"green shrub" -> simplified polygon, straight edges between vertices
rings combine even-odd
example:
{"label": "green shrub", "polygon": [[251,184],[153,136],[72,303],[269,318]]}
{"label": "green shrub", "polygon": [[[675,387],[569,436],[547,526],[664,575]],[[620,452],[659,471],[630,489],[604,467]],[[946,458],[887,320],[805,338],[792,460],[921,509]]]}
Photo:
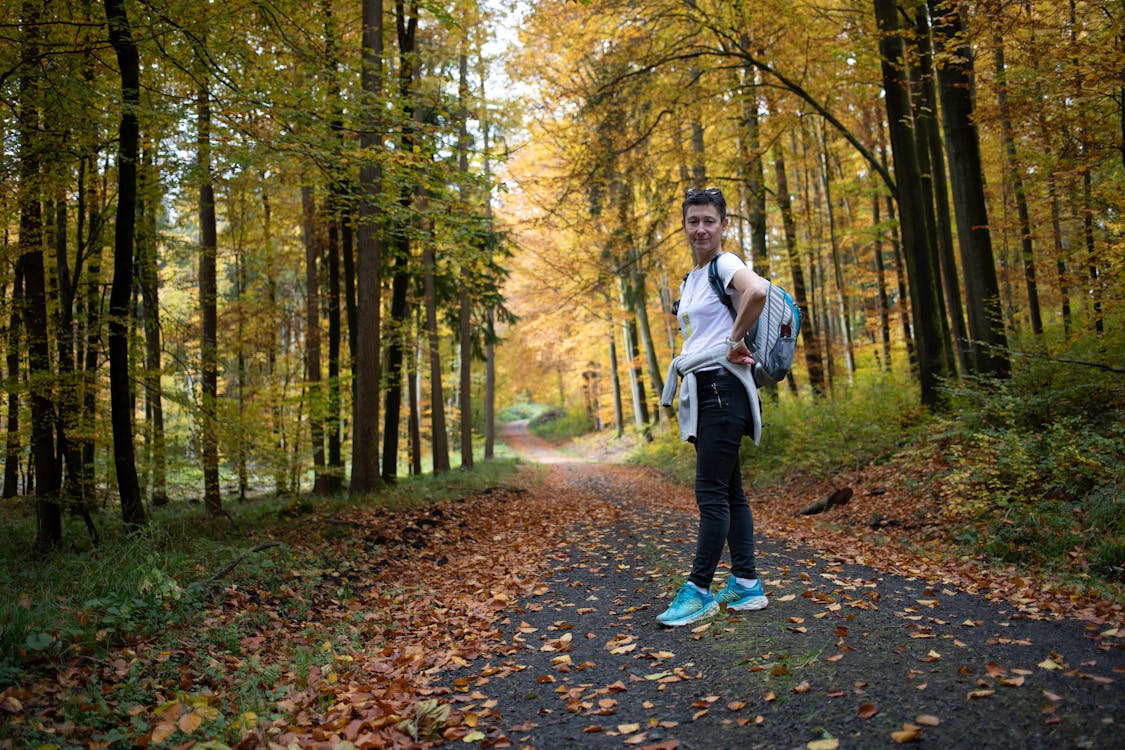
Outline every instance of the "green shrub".
{"label": "green shrub", "polygon": [[589,433],[595,429],[595,424],[593,419],[583,411],[568,411],[556,408],[544,411],[531,420],[529,427],[532,433],[547,440],[556,441],[566,440]]}

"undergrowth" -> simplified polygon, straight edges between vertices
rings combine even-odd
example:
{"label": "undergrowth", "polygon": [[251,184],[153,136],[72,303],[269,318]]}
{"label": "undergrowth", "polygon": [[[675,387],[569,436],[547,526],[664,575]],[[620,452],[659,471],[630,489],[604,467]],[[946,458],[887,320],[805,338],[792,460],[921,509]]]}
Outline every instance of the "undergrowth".
{"label": "undergrowth", "polygon": [[[255,547],[274,541],[301,523],[301,516],[323,510],[345,514],[351,504],[376,504],[393,509],[434,505],[501,483],[515,470],[512,461],[479,462],[473,471],[454,471],[435,476],[411,477],[363,498],[303,496],[299,498],[268,496],[224,504],[225,517],[205,517],[202,504],[180,500],[151,510],[150,522],[137,532],[125,534],[119,517],[108,511],[93,515],[102,539],[94,547],[79,519],[67,518],[64,533],[65,546],[42,556],[34,553],[34,508],[29,500],[8,501],[0,532],[8,542],[0,548],[0,687],[17,682],[29,671],[53,668],[77,656],[96,662],[125,641],[174,638],[180,628],[195,631],[199,612],[227,578],[211,579],[236,562],[239,582],[246,585],[270,581],[277,566],[295,564],[284,544],[250,552]],[[238,637],[218,630],[212,635],[216,642]]]}
{"label": "undergrowth", "polygon": [[[883,463],[905,469],[897,474],[899,483],[922,482],[937,488],[944,501],[939,533],[962,554],[980,556],[1025,570],[1046,570],[1074,585],[1109,597],[1120,596],[1125,584],[1125,385],[1113,353],[1125,350],[1121,342],[1107,335],[1091,350],[1071,349],[1062,354],[1013,357],[1011,377],[998,381],[967,378],[945,387],[946,408],[934,415],[918,405],[918,391],[895,375],[860,373],[854,385],[815,399],[806,392],[796,399],[783,386],[780,393],[763,392],[764,427],[759,447],[743,440],[743,477],[748,496],[763,492],[790,479],[822,480],[844,471]],[[632,453],[631,462],[653,466],[687,486],[693,481],[695,457],[693,446],[680,441],[678,433],[667,429]],[[904,470],[923,465],[936,456],[937,473]]]}

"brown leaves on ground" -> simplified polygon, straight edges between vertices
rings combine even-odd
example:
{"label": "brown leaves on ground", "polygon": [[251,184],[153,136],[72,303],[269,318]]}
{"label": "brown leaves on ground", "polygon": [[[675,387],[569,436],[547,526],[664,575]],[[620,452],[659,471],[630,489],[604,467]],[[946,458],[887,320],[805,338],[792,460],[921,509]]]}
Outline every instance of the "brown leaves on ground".
{"label": "brown leaves on ground", "polygon": [[[1036,575],[1018,571],[1012,566],[997,566],[990,560],[955,551],[945,535],[951,521],[942,489],[932,478],[940,473],[940,456],[920,457],[914,463],[875,463],[835,475],[829,482],[794,479],[751,499],[758,524],[771,535],[797,540],[845,560],[951,586],[1016,606],[1027,616],[1035,618],[1062,617],[1115,626],[1125,621],[1125,603],[1096,598],[1064,585],[1046,570]],[[812,499],[829,497],[844,486],[854,490],[850,502],[815,516],[799,515]]]}
{"label": "brown leaves on ground", "polygon": [[[612,473],[633,497],[691,516],[695,510],[690,488],[674,486],[650,473],[603,465],[571,464],[522,474],[531,489],[497,488],[464,499],[410,512],[365,508],[316,512],[299,520],[287,542],[293,558],[268,590],[238,585],[236,573],[203,615],[200,632],[186,630],[161,643],[133,643],[100,662],[77,660],[60,666],[46,679],[0,692],[0,709],[8,722],[38,725],[45,735],[66,736],[72,743],[98,746],[94,738],[111,725],[141,748],[169,741],[188,747],[194,738],[238,737],[238,748],[410,748],[463,740],[501,749],[514,744],[496,729],[503,708],[480,692],[485,684],[522,668],[509,658],[534,627],[506,619],[514,601],[533,612],[547,588],[543,581],[576,524],[594,536],[620,518],[623,510],[562,480],[562,472]],[[795,509],[833,489],[824,485],[794,484],[771,490],[768,498],[752,498],[759,526],[770,535],[808,543],[842,562],[861,563],[1007,600],[1033,616],[1062,615],[1105,623],[1122,622],[1122,604],[1089,601],[1044,582],[989,568],[975,560],[919,552],[942,549],[935,536],[903,523],[896,527],[897,546],[882,545],[858,532],[868,518],[936,518],[938,499],[899,491],[884,471],[871,468],[838,479],[857,489],[851,504],[820,516],[793,518]],[[575,711],[594,716],[614,716],[621,691],[609,686],[573,699]],[[966,699],[985,700],[996,690],[1023,683],[1020,671],[993,664]],[[560,672],[582,666],[569,664],[573,633],[561,626],[540,647],[557,659]],[[604,633],[596,635],[607,654],[639,659],[636,640],[627,634]],[[651,743],[642,728],[594,726],[587,731],[619,732],[628,746],[675,748],[675,740]],[[891,736],[896,743],[915,742],[939,719],[920,715]],[[257,680],[274,703],[256,710],[239,702],[245,682]],[[444,688],[437,677],[483,659],[489,666]],[[855,714],[866,721],[881,713],[877,704],[860,703]],[[910,630],[910,638],[934,638],[930,627],[920,622]],[[925,611],[937,605],[937,596],[916,601],[910,610]],[[800,635],[808,625],[801,618],[789,618],[786,629]],[[1039,664],[1041,669],[1070,669],[1060,658]],[[833,634],[843,645],[849,628],[842,623]],[[707,701],[696,708],[699,716],[717,708]],[[795,694],[812,689],[807,680],[791,688]],[[861,608],[869,602],[859,595],[846,605]],[[734,712],[746,703],[721,703]],[[659,672],[652,679],[679,679]],[[827,612],[841,603],[826,601]]]}
{"label": "brown leaves on ground", "polygon": [[[146,747],[166,741],[221,736],[217,726],[233,727],[241,748],[338,747],[343,741],[358,747],[414,747],[472,736],[478,716],[462,716],[451,710],[432,680],[440,672],[515,649],[499,631],[510,603],[546,592],[540,578],[567,529],[559,516],[580,502],[585,517],[596,523],[600,504],[596,498],[559,497],[545,488],[535,492],[500,487],[468,498],[417,511],[393,512],[377,508],[316,512],[293,526],[291,566],[268,591],[232,583],[215,597],[198,632],[179,632],[173,649],[137,642],[102,663],[80,661],[65,665],[36,684],[10,688],[0,693],[7,721],[41,725],[45,733],[66,736],[74,743],[90,743],[98,730],[78,724],[62,707],[67,704],[103,727],[108,723],[126,728],[132,744]],[[262,713],[238,710],[243,684],[266,673],[277,702]],[[228,639],[205,636],[209,632],[231,633]]]}

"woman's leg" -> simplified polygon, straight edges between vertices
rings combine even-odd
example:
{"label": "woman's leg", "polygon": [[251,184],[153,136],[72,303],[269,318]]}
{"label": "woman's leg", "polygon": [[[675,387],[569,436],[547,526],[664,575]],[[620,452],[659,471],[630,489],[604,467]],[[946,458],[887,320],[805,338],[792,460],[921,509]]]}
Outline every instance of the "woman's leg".
{"label": "woman's leg", "polygon": [[[731,493],[735,492],[745,500],[739,474],[739,445],[749,414],[749,402],[744,389],[735,377],[728,375],[700,386],[697,396],[699,421],[697,428],[695,494],[700,513],[696,552],[690,577],[691,582],[705,590],[709,589],[731,529],[732,517]],[[740,510],[732,516],[737,523],[740,554],[745,555],[746,519],[749,509],[747,504],[744,514]]]}
{"label": "woman's leg", "polygon": [[747,579],[757,578],[754,538],[754,525],[752,512],[742,486],[740,467],[736,462],[729,484],[730,490],[728,497],[730,513],[730,521],[727,538],[732,564],[732,574],[737,577]]}

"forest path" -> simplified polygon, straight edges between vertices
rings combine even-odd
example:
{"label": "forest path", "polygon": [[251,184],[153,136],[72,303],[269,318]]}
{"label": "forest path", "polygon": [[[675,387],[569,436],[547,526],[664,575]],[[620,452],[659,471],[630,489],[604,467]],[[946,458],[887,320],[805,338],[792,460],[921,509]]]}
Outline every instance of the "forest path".
{"label": "forest path", "polygon": [[751,500],[759,532],[759,569],[771,604],[760,612],[720,614],[696,626],[665,630],[655,621],[690,564],[697,520],[692,492],[650,470],[607,461],[609,449],[554,448],[515,424],[503,435],[529,462],[503,483],[460,498],[394,508],[378,503],[307,503],[282,527],[260,555],[273,561],[248,577],[239,567],[201,590],[190,624],[169,620],[167,633],[127,641],[97,660],[79,652],[40,666],[24,680],[0,690],[0,749],[41,748],[205,747],[244,750],[460,747],[535,749],[882,748],[908,740],[933,748],[1121,748],[1125,654],[1120,603],[1069,602],[1066,593],[969,559],[927,558],[916,549],[859,538],[843,521],[851,514],[917,514],[893,490],[875,492],[875,477],[851,476],[857,499],[814,520],[792,514],[825,488],[811,485],[761,488]]}
{"label": "forest path", "polygon": [[516,424],[503,434],[508,444],[542,466],[528,486],[528,495],[550,497],[569,531],[563,544],[547,551],[546,591],[512,604],[504,628],[513,645],[502,658],[471,664],[449,677],[455,704],[476,725],[480,747],[559,748],[874,748],[914,741],[925,747],[1015,748],[1120,747],[1125,711],[1125,651],[1120,627],[1065,619],[1048,620],[1006,601],[989,599],[917,569],[902,567],[902,554],[893,557],[895,570],[863,564],[863,554],[843,555],[775,537],[759,509],[759,565],[770,603],[764,611],[725,613],[697,625],[668,630],[655,622],[692,558],[696,517],[690,489],[673,486],[647,472],[563,455]]}

